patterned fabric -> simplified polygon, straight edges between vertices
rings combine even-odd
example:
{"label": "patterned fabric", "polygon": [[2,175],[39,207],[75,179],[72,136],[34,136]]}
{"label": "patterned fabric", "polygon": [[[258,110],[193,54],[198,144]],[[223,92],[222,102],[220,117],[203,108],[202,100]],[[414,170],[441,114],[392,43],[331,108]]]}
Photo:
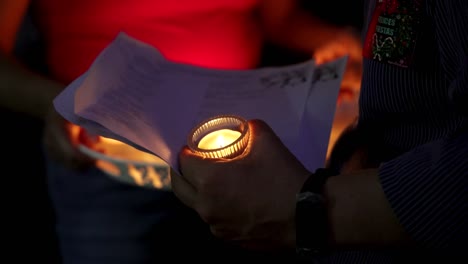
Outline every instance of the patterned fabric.
{"label": "patterned fabric", "polygon": [[[334,263],[420,263],[426,261],[432,263],[439,258],[444,263],[462,263],[447,261],[449,257],[460,256],[466,259],[468,215],[467,183],[468,169],[468,81],[468,0],[428,0],[423,3],[423,13],[420,30],[413,37],[418,39],[410,65],[396,65],[376,57],[367,58],[364,62],[364,73],[360,101],[360,117],[357,129],[365,134],[373,147],[370,156],[377,157],[383,163],[380,167],[380,179],[385,193],[394,211],[403,227],[416,242],[421,245],[421,250],[408,252],[397,251],[377,252],[339,252],[323,261]],[[363,33],[376,29],[369,27],[380,25],[370,23],[377,4],[386,0],[368,0],[366,4],[369,8],[367,14],[368,27]],[[391,26],[388,20],[380,19],[387,26]],[[400,4],[407,1],[399,0],[390,2]],[[398,6],[393,5],[393,12],[398,12]],[[394,27],[406,25],[397,23]]]}

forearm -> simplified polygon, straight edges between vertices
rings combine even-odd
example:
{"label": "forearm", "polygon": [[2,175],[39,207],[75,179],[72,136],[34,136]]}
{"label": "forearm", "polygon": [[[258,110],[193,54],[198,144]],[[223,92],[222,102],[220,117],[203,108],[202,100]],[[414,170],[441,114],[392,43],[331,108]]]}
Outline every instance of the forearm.
{"label": "forearm", "polygon": [[52,102],[55,97],[62,89],[63,85],[26,70],[20,65],[14,62],[2,55],[0,55],[0,105],[13,111],[25,113],[40,118],[44,118],[48,109],[52,106]]}
{"label": "forearm", "polygon": [[380,183],[377,169],[369,169],[330,178],[324,188],[324,192],[327,202],[329,225],[329,240],[332,247],[343,248],[349,248],[366,246],[371,247],[384,247],[407,244],[411,241],[408,236],[400,225],[391,207],[386,198]]}
{"label": "forearm", "polygon": [[441,250],[454,250],[467,243],[466,230],[466,218],[468,210],[467,183],[468,160],[466,154],[468,150],[468,135],[462,130],[448,137],[422,145],[390,161],[384,163],[377,169],[359,171],[330,178],[325,187],[325,195],[329,202],[328,206],[330,233],[330,242],[337,247],[351,247],[355,245],[367,245],[374,246],[410,244],[419,247]]}

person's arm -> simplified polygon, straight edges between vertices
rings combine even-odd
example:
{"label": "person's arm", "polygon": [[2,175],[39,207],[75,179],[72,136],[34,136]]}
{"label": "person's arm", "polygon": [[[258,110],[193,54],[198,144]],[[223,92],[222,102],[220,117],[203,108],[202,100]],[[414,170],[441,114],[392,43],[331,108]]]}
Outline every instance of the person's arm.
{"label": "person's arm", "polygon": [[17,33],[26,11],[29,1],[27,0],[0,0],[0,39],[0,106],[4,107],[13,111],[22,112],[37,117],[44,118],[49,108],[53,99],[60,91],[63,87],[63,85],[43,77],[28,70],[15,61],[12,55]]}
{"label": "person's arm", "polygon": [[[409,249],[432,248],[438,250],[455,250],[468,243],[466,233],[467,205],[468,135],[465,131],[459,135],[426,144],[376,169],[362,170],[331,177],[323,187],[327,208],[329,246],[334,249],[405,248]],[[209,225],[214,235],[253,248],[294,248],[296,239],[295,216],[295,197],[309,174],[276,137],[269,127],[261,122],[249,122],[252,135],[247,152],[231,160],[202,158],[186,148],[181,152],[180,159],[182,175],[172,174],[172,188],[177,197],[188,206],[194,208]]]}
{"label": "person's arm", "polygon": [[[467,223],[468,213],[468,111],[467,105],[468,99],[468,24],[465,19],[468,12],[468,2],[464,0],[447,1],[443,0],[435,0],[430,6],[434,21],[435,30],[441,56],[442,65],[451,81],[449,93],[454,111],[459,112],[464,119],[457,133],[419,147],[395,159],[381,165],[378,171],[372,173],[356,174],[353,178],[339,177],[330,179],[326,186],[327,193],[333,202],[330,211],[332,240],[337,244],[359,244],[370,239],[365,235],[385,218],[379,217],[378,210],[392,209],[399,223],[415,243],[423,247],[453,249],[468,245]],[[365,195],[368,191],[381,189],[380,194],[373,197],[375,203],[381,206],[373,208]],[[380,235],[387,241],[401,240],[404,234],[395,230],[395,234],[403,235],[393,237],[386,231]],[[379,229],[374,228],[374,241],[378,242]],[[366,211],[362,210],[363,205],[370,206]]]}
{"label": "person's arm", "polygon": [[411,151],[404,155],[384,164],[378,169],[359,171],[337,177],[331,177],[325,186],[325,192],[329,205],[328,209],[330,222],[330,242],[337,247],[354,247],[364,245],[371,246],[394,245],[408,245],[412,244],[416,246],[441,249],[452,249],[468,243],[466,235],[467,228],[466,223],[468,208],[467,189],[468,167],[468,136],[466,132],[453,137],[429,143]]}
{"label": "person's arm", "polygon": [[65,85],[31,71],[16,61],[12,54],[18,30],[30,0],[0,0],[0,42],[0,106],[11,111],[24,113],[44,120],[44,145],[49,155],[56,160],[72,168],[85,168],[94,163],[94,161],[79,151],[76,146],[78,145],[76,134],[79,132],[79,128],[71,124],[61,117],[55,110],[53,106],[53,99],[61,92]]}
{"label": "person's arm", "polygon": [[309,54],[313,54],[315,50],[335,39],[344,32],[343,28],[324,21],[316,17],[302,9],[298,6],[298,1],[290,0],[263,0],[260,9],[260,16],[266,38],[274,43],[281,45],[288,48],[305,52]]}
{"label": "person's arm", "polygon": [[[294,248],[296,244],[295,210],[296,206],[296,196],[310,174],[285,147],[266,123],[258,121],[249,121],[251,139],[246,152],[240,156],[229,160],[221,159],[209,159],[201,157],[186,148],[181,152],[180,161],[182,175],[172,174],[172,188],[177,197],[188,206],[194,208],[210,226],[213,233],[218,237],[237,242],[244,246],[256,248]],[[377,170],[371,169],[350,174],[331,177],[324,189],[326,199],[330,231],[329,242],[332,247],[351,248],[371,245],[377,247],[406,245],[408,240],[404,230],[399,224],[385,196],[380,184]]]}
{"label": "person's arm", "polygon": [[386,198],[379,180],[378,169],[368,169],[340,175],[336,177],[331,177],[324,186],[324,195],[327,202],[327,207],[329,223],[329,241],[331,248],[345,248],[343,249],[362,248],[403,247],[410,244],[410,240],[394,214],[392,209]]}
{"label": "person's arm", "polygon": [[347,98],[346,95],[353,95],[349,99],[353,100],[358,93],[360,88],[362,69],[362,45],[359,32],[349,27],[338,26],[325,21],[302,9],[295,0],[262,0],[259,10],[260,19],[265,39],[273,44],[302,53],[311,55],[317,64],[325,63],[344,56],[348,56],[348,61],[346,70],[341,85],[341,92],[338,98]]}
{"label": "person's arm", "polygon": [[12,111],[25,113],[29,115],[44,119],[47,113],[51,109],[51,104],[56,95],[65,87],[61,84],[33,73],[27,70],[17,63],[0,53],[0,105]]}

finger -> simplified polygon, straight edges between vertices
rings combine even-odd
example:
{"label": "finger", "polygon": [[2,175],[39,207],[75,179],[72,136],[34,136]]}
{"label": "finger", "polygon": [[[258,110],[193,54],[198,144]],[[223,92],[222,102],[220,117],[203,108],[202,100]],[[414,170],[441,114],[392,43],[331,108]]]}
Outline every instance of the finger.
{"label": "finger", "polygon": [[249,123],[252,132],[251,143],[251,149],[247,161],[256,163],[261,162],[280,162],[282,165],[297,169],[306,171],[303,165],[289,149],[284,144],[280,138],[276,134],[270,126],[263,121],[259,120],[251,120]]}
{"label": "finger", "polygon": [[45,137],[45,143],[47,147],[47,150],[53,159],[72,169],[81,170],[88,168],[95,163],[94,159],[82,153],[72,141],[68,133],[67,127],[64,126],[60,128],[52,129],[47,130]]}
{"label": "finger", "polygon": [[[179,155],[179,163],[181,175],[184,179],[192,185],[195,189],[202,184],[204,180],[203,178],[209,175],[211,170],[212,172],[213,167],[217,162],[222,161],[222,159],[206,158],[202,156],[195,153],[186,146],[182,150]],[[203,171],[205,175],[199,175],[199,171]]]}
{"label": "finger", "polygon": [[64,120],[63,129],[57,132],[63,134],[58,136],[61,140],[60,144],[63,148],[62,150],[68,159],[68,164],[72,167],[79,170],[86,169],[95,164],[95,159],[87,155],[78,148],[83,145],[89,148],[93,148],[93,146],[97,141],[85,131],[85,130],[78,126],[70,123]]}
{"label": "finger", "polygon": [[[277,145],[278,146],[283,147],[285,146],[269,125],[261,120],[255,119],[250,121],[249,122],[249,127],[251,134],[251,139],[249,140],[250,148],[251,155],[254,156],[258,155],[260,151],[265,149],[265,147]],[[269,149],[271,148],[266,148]]]}
{"label": "finger", "polygon": [[196,189],[188,182],[176,171],[171,169],[170,171],[171,179],[171,183],[172,189],[177,198],[183,203],[187,206],[194,209],[196,197]]}
{"label": "finger", "polygon": [[318,52],[314,57],[315,60],[318,65],[331,61],[336,57],[335,53],[329,50],[322,50]]}
{"label": "finger", "polygon": [[[88,147],[92,148],[100,141],[100,137],[89,133],[84,129],[79,128],[78,136],[74,137],[72,136],[73,139],[75,139],[73,143],[77,145],[82,144]],[[70,126],[69,130],[73,129]]]}

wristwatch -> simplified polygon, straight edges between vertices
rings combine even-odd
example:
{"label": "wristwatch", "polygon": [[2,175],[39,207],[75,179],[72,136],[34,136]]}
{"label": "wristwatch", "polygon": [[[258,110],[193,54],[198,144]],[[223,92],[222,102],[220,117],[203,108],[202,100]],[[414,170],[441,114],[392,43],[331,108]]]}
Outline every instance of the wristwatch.
{"label": "wristwatch", "polygon": [[327,168],[320,168],[310,175],[304,184],[296,198],[296,252],[299,261],[312,261],[327,251],[328,245],[328,222],[326,202],[322,189],[329,177],[339,174],[336,170]]}

